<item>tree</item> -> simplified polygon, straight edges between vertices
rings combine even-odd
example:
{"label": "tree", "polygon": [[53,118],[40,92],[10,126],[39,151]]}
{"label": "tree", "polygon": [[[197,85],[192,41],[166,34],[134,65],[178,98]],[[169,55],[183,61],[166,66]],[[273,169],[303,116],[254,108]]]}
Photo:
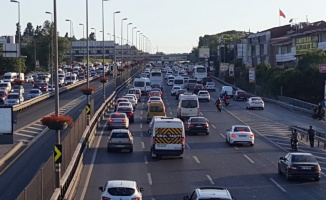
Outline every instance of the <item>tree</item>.
{"label": "tree", "polygon": [[94,32],[91,32],[89,36],[89,40],[92,41],[96,41],[95,34]]}
{"label": "tree", "polygon": [[27,25],[27,27],[26,27],[23,35],[26,36],[34,36],[34,30],[33,26],[31,22],[28,22]]}
{"label": "tree", "polygon": [[19,23],[16,23],[16,30],[15,41],[19,41],[19,34],[21,30],[21,27]]}

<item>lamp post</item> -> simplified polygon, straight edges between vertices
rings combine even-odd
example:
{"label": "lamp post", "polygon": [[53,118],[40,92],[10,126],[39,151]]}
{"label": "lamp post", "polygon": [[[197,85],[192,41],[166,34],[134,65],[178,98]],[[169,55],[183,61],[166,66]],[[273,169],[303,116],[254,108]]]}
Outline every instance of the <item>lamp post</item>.
{"label": "lamp post", "polygon": [[[141,46],[142,48],[141,44],[141,41],[142,37],[140,37],[144,34],[142,33],[140,33],[139,36],[139,51],[140,49],[139,54],[142,50]],[[141,56],[141,55],[140,54],[140,56]]]}
{"label": "lamp post", "polygon": [[[121,11],[117,11],[113,13],[113,29],[114,33],[113,31],[114,39],[114,62],[116,65],[116,42],[115,37],[116,39],[115,28],[115,14],[119,14],[120,12]],[[115,78],[116,76],[116,67],[114,67],[114,73],[115,71],[114,76]]]}
{"label": "lamp post", "polygon": [[[78,25],[83,26],[83,40],[85,37],[84,28],[84,24],[81,23]],[[85,56],[85,50],[83,50],[83,60]],[[84,44],[84,43],[83,42],[83,44]],[[83,64],[84,66],[84,63]]]}
{"label": "lamp post", "polygon": [[[97,40],[97,33],[96,28],[91,28],[91,30],[94,30],[94,36],[96,42]],[[95,48],[96,46],[95,50],[96,49],[95,54],[94,58],[95,56],[95,62],[97,58],[97,44],[95,41]]]}
{"label": "lamp post", "polygon": [[[18,51],[19,65],[19,81],[21,78],[21,63],[22,65],[21,60],[21,30],[20,15],[20,2],[16,0],[12,0],[9,2],[17,3],[18,5],[18,27],[19,25],[18,30],[18,40],[19,44],[18,49],[19,47]],[[21,96],[21,90],[19,90],[19,96]],[[19,99],[19,104],[20,102],[20,97]]]}
{"label": "lamp post", "polygon": [[[134,42],[133,38],[134,39],[133,35],[134,31],[134,29],[137,29],[137,27],[133,27],[132,30],[132,41],[131,46],[134,46],[133,40]],[[133,53],[131,50],[130,54],[132,54],[132,59],[134,59]]]}
{"label": "lamp post", "polygon": [[69,35],[70,33],[70,38],[71,46],[70,53],[71,65],[73,65],[72,56],[72,21],[70,19],[66,19],[65,21],[70,22],[70,31]]}
{"label": "lamp post", "polygon": [[137,33],[140,33],[139,29],[136,33],[136,36],[135,39],[136,37],[135,44],[136,49],[135,47],[136,50],[135,54],[137,55],[135,56],[137,61],[138,59],[138,49],[137,45],[138,47],[137,43],[138,45],[137,40]]}
{"label": "lamp post", "polygon": [[128,43],[129,45],[128,36],[129,36],[128,29],[129,26],[133,24],[132,23],[128,23],[127,26],[127,32],[126,43],[127,45],[126,46],[127,56],[126,54],[127,59],[125,60],[127,60],[127,64],[128,64],[129,58],[129,52]]}
{"label": "lamp post", "polygon": [[[109,1],[107,0],[102,0],[102,36],[103,56],[102,69],[103,67],[103,79],[105,78],[105,43],[104,45],[105,37],[104,39],[105,35],[104,27],[105,29],[104,22],[104,1]],[[103,103],[105,103],[105,82],[103,81]]]}
{"label": "lamp post", "polygon": [[111,34],[109,33],[106,34],[109,35],[109,39],[111,42]]}
{"label": "lamp post", "polygon": [[[88,17],[89,13],[88,4],[88,0],[86,0],[86,35],[87,41],[86,39],[87,43],[87,56],[86,63],[87,67],[86,65],[87,75],[87,87],[88,89],[90,85],[89,82],[89,19]],[[89,125],[90,121],[90,117],[91,116],[87,115],[87,125]],[[88,94],[87,96],[87,103],[91,102],[90,101],[90,98]]]}
{"label": "lamp post", "polygon": [[53,71],[54,73],[53,66],[53,43],[54,37],[53,26],[52,22],[53,24],[53,17],[52,12],[45,12],[46,14],[50,14],[51,16],[51,30],[50,28],[51,34],[51,52],[50,59],[51,75],[51,86],[53,89],[53,78],[54,76]]}
{"label": "lamp post", "polygon": [[123,58],[123,21],[127,20],[127,18],[123,18],[122,20],[121,18],[121,64],[122,66]]}

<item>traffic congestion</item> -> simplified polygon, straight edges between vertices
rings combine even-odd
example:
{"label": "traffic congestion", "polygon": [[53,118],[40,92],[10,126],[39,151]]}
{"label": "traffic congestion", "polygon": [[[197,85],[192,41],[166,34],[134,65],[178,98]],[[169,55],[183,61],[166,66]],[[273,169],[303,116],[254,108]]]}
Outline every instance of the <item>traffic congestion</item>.
{"label": "traffic congestion", "polygon": [[[292,184],[303,184],[310,190],[319,193],[323,183],[323,174],[322,170],[325,165],[325,159],[321,150],[311,150],[307,144],[301,143],[299,151],[291,148],[290,137],[291,133],[282,120],[292,114],[287,111],[282,117],[275,114],[269,114],[279,112],[280,108],[272,106],[267,107],[261,97],[251,97],[241,90],[233,91],[233,87],[221,85],[210,77],[203,66],[175,63],[159,63],[151,62],[146,65],[143,72],[117,99],[115,105],[107,113],[98,130],[97,149],[88,155],[91,168],[87,167],[83,172],[82,179],[78,187],[75,199],[190,199],[299,199]],[[302,192],[300,198],[313,199],[308,192]],[[302,124],[307,119],[298,119]]]}

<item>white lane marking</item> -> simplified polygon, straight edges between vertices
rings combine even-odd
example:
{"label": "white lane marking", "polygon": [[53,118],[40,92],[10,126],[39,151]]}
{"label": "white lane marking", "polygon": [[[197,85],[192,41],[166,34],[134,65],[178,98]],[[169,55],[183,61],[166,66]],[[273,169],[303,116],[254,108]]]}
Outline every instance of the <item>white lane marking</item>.
{"label": "white lane marking", "polygon": [[217,128],[213,125],[211,126],[215,129]]}
{"label": "white lane marking", "polygon": [[200,111],[200,115],[203,115],[202,111],[201,113]]}
{"label": "white lane marking", "polygon": [[[24,132],[31,133],[35,134],[39,132],[35,131],[31,131],[24,129],[20,131]],[[27,126],[27,128],[28,128],[28,127]]]}
{"label": "white lane marking", "polygon": [[187,149],[191,149],[188,143],[185,144]]}
{"label": "white lane marking", "polygon": [[253,164],[256,163],[251,159],[245,154],[244,153],[244,157],[248,160]]}
{"label": "white lane marking", "polygon": [[170,111],[171,116],[172,114],[172,112]]}
{"label": "white lane marking", "polygon": [[140,124],[140,128],[142,129],[142,124]]}
{"label": "white lane marking", "polygon": [[141,145],[144,150],[145,146],[144,142],[141,142]]}
{"label": "white lane marking", "polygon": [[280,185],[272,178],[269,179],[280,189],[284,192],[288,192]]}
{"label": "white lane marking", "polygon": [[37,130],[41,131],[45,129],[43,128],[44,129],[40,128],[33,127],[32,126],[27,128]]}
{"label": "white lane marking", "polygon": [[[97,152],[99,148],[98,148],[103,135],[104,131],[105,128],[103,128],[100,135],[95,147],[96,147],[92,157],[89,169],[87,173],[85,183],[85,188],[84,186],[81,194],[81,199],[84,199],[85,198],[86,190],[87,190],[90,179],[94,165],[97,154]],[[107,121],[106,124],[107,126]]]}
{"label": "white lane marking", "polygon": [[171,108],[172,107],[168,107],[169,111]]}
{"label": "white lane marking", "polygon": [[235,149],[239,149],[235,146],[234,147]]}
{"label": "white lane marking", "polygon": [[143,114],[143,111],[141,111],[141,114]]}
{"label": "white lane marking", "polygon": [[148,181],[149,181],[149,185],[152,185],[152,181],[151,174],[149,173],[147,173]]}
{"label": "white lane marking", "polygon": [[148,164],[148,161],[147,156],[144,155],[144,158],[145,164]]}
{"label": "white lane marking", "polygon": [[200,164],[200,162],[198,158],[196,157],[198,156],[193,156],[194,160],[199,164]]}
{"label": "white lane marking", "polygon": [[[28,135],[19,133],[15,133],[13,134],[18,135],[26,137],[34,138],[35,136]],[[36,134],[35,131],[34,133]]]}
{"label": "white lane marking", "polygon": [[214,181],[212,179],[209,175],[206,175],[206,176],[212,185],[215,185]]}
{"label": "white lane marking", "polygon": [[220,134],[224,139],[225,137],[221,132]]}

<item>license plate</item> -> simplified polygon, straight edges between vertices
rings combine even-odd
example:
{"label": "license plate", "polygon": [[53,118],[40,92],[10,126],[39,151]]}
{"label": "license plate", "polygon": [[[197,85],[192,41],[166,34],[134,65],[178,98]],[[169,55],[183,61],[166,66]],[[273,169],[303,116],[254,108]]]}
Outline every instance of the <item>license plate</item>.
{"label": "license plate", "polygon": [[125,147],[122,145],[118,145],[115,147]]}
{"label": "license plate", "polygon": [[239,135],[239,137],[246,137],[246,135]]}
{"label": "license plate", "polygon": [[201,125],[197,125],[196,127],[203,127]]}
{"label": "license plate", "polygon": [[166,144],[157,144],[158,147],[166,147]]}
{"label": "license plate", "polygon": [[301,167],[301,169],[306,170],[311,170],[311,167]]}

